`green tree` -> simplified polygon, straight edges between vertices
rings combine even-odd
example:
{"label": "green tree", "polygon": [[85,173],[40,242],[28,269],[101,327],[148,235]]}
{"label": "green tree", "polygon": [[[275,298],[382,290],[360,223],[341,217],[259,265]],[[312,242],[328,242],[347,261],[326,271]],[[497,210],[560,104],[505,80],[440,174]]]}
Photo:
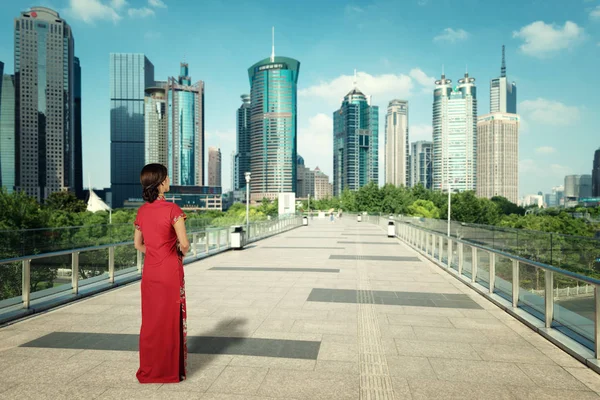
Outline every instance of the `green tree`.
{"label": "green tree", "polygon": [[86,205],[83,201],[78,199],[75,194],[69,191],[58,191],[50,194],[44,202],[44,207],[51,210],[58,210],[71,213],[78,213],[86,211]]}
{"label": "green tree", "polygon": [[434,218],[436,219],[440,217],[440,211],[431,200],[416,200],[413,204],[408,207],[409,214],[413,216],[428,218]]}
{"label": "green tree", "polygon": [[511,202],[504,197],[500,196],[495,196],[490,199],[494,203],[500,208],[500,212],[504,215],[509,215],[513,214],[520,215],[525,215],[525,209]]}

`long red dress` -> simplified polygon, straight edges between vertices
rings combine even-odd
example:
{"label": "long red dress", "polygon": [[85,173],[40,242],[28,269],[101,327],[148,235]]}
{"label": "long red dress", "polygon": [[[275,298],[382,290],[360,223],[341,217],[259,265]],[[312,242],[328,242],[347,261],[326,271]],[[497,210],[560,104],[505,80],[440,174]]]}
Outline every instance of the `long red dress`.
{"label": "long red dress", "polygon": [[139,383],[172,383],[186,379],[187,353],[186,338],[187,334],[186,317],[186,306],[183,263],[177,251],[177,238],[173,225],[181,218],[187,218],[180,207],[163,199],[158,199],[139,208],[135,222],[135,228],[141,231],[146,249],[141,285],[142,323],[139,342],[140,366],[136,375]]}

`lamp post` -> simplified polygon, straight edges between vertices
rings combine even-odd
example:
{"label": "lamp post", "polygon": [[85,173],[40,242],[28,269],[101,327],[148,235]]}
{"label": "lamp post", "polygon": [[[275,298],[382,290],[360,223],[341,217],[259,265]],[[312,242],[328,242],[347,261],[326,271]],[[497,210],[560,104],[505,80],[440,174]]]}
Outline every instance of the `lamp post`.
{"label": "lamp post", "polygon": [[449,179],[448,184],[448,207],[447,226],[447,236],[450,237],[451,233],[451,183]]}
{"label": "lamp post", "polygon": [[251,172],[245,172],[246,190],[246,231],[248,235],[249,233],[249,200],[250,190]]}

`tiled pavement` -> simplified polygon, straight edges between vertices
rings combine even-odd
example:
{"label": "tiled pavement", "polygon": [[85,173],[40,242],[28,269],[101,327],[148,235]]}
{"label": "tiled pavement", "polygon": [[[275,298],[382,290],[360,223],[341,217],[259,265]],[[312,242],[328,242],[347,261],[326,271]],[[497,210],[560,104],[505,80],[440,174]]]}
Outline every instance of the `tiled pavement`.
{"label": "tiled pavement", "polygon": [[309,225],[260,242],[243,251],[229,252],[186,266],[189,341],[190,345],[188,380],[179,384],[139,385],[134,377],[137,366],[136,338],[140,323],[139,282],[0,329],[0,399],[223,399],[356,399],[361,398],[412,399],[600,399],[600,377],[395,239],[388,239],[380,228],[346,218],[333,222],[313,219]]}

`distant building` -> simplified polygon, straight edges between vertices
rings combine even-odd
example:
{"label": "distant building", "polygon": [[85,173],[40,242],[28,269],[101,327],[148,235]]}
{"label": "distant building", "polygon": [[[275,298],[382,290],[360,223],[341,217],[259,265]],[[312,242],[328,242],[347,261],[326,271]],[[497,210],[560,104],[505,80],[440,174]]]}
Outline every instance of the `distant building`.
{"label": "distant building", "polygon": [[495,196],[501,196],[516,204],[518,200],[519,176],[518,171],[519,129],[520,117],[515,114],[496,112],[479,117],[477,127],[477,184],[476,188],[477,196],[490,199]]}
{"label": "distant building", "polygon": [[385,128],[385,183],[397,186],[408,186],[410,180],[409,161],[409,138],[408,101],[394,99],[388,103]]}
{"label": "distant building", "polygon": [[311,195],[314,199],[314,173],[309,169],[311,168],[305,166],[305,162],[302,156],[298,154],[297,159],[297,171],[296,175],[297,179],[296,186],[296,198],[304,199]]}
{"label": "distant building", "polygon": [[84,201],[86,195],[83,189],[83,161],[82,130],[82,106],[81,102],[82,96],[81,71],[81,65],[78,57],[74,57],[74,161],[75,165],[74,172],[74,190],[76,197]]}
{"label": "distant building", "polygon": [[[166,200],[175,203],[185,210],[195,211],[222,210],[222,192],[220,187],[196,186],[184,186],[172,185],[169,192],[165,194]],[[142,200],[129,200],[125,202],[124,207],[129,208],[137,208],[143,204]]]}
{"label": "distant building", "polygon": [[[273,50],[271,57],[262,60],[251,66],[248,70],[251,88],[251,99],[250,108],[251,112],[250,143],[251,201],[259,201],[266,197],[271,200],[278,198],[278,193],[296,193],[297,124],[297,86],[300,66],[300,62],[294,59],[286,57],[276,57]],[[247,172],[240,170],[240,174]]]}
{"label": "distant building", "polygon": [[140,201],[142,197],[140,182],[140,173],[145,163],[145,132],[144,107],[145,89],[154,86],[154,66],[143,54],[123,53],[110,53],[109,78],[110,102],[111,172],[112,208],[118,208],[123,207],[125,200],[130,200]]}
{"label": "distant building", "polygon": [[475,79],[466,74],[459,80],[459,84],[452,89],[451,82],[443,73],[440,80],[435,81],[433,110],[433,190],[446,191],[450,188],[453,191],[464,191],[475,190],[477,183],[476,179],[477,121],[477,101]]}
{"label": "distant building", "polygon": [[504,44],[502,47],[502,55],[501,74],[499,78],[492,79],[490,83],[490,113],[500,112],[504,113],[517,114],[517,87],[515,82],[509,83],[506,76],[505,51]]}
{"label": "distant building", "polygon": [[211,187],[222,187],[221,172],[222,168],[221,167],[222,161],[221,152],[220,148],[210,146],[208,149],[208,185]]}
{"label": "distant building", "polygon": [[314,196],[315,200],[325,199],[333,197],[333,185],[329,182],[329,177],[320,170],[317,166],[313,172],[314,180]]}
{"label": "distant building", "polygon": [[410,186],[414,187],[421,183],[425,189],[431,189],[433,184],[432,179],[433,175],[432,160],[432,142],[428,141],[418,141],[411,144],[410,165]]}
{"label": "distant building", "polygon": [[2,79],[0,82],[0,186],[4,188],[8,193],[13,193],[15,186],[15,160],[16,162],[15,146],[15,80],[13,75],[7,75],[2,73],[3,64],[0,62],[0,76]]}
{"label": "distant building", "polygon": [[593,164],[592,177],[592,197],[600,197],[600,148],[595,151]]}
{"label": "distant building", "polygon": [[22,12],[14,21],[14,55],[16,114],[15,136],[16,140],[16,190],[21,190],[41,201],[54,192],[68,190],[74,192],[78,186],[75,179],[80,175],[75,173],[76,165],[75,111],[74,91],[75,87],[74,54],[74,40],[71,28],[63,18],[54,10],[44,7],[33,7],[28,11]]}
{"label": "distant building", "polygon": [[145,137],[144,145],[145,153],[145,164],[153,163],[157,163],[168,166],[168,152],[169,148],[168,143],[169,126],[168,111],[165,85],[146,88],[145,92],[144,105]]}
{"label": "distant building", "polygon": [[565,207],[571,207],[577,205],[580,198],[588,198],[592,197],[592,175],[569,175],[565,177],[564,191],[565,203]]}
{"label": "distant building", "polygon": [[522,207],[535,206],[542,208],[544,207],[544,199],[542,195],[536,195],[530,194],[532,195],[527,195],[519,202]]}
{"label": "distant building", "polygon": [[591,198],[592,196],[592,175],[586,174],[585,175],[581,175],[579,187],[579,199],[586,198]]}
{"label": "distant building", "polygon": [[234,190],[240,190],[246,188],[245,173],[251,171],[251,144],[250,140],[251,136],[251,110],[250,95],[246,94],[241,95],[242,104],[237,111],[237,136],[237,152],[235,160],[235,179],[232,183]]}
{"label": "distant building", "polygon": [[192,85],[189,73],[189,67],[187,63],[180,63],[180,74],[178,78],[168,78],[167,89],[168,113],[169,117],[168,136],[168,167],[171,178],[172,184],[178,186],[204,186],[204,154],[205,150],[204,139],[204,81],[199,81]]}
{"label": "distant building", "polygon": [[371,99],[355,87],[344,98],[340,108],[333,113],[334,126],[333,131],[333,191],[335,196],[339,195],[346,189],[355,191],[371,182],[378,183],[379,173],[379,148],[378,144],[379,134],[379,107],[371,104]]}

